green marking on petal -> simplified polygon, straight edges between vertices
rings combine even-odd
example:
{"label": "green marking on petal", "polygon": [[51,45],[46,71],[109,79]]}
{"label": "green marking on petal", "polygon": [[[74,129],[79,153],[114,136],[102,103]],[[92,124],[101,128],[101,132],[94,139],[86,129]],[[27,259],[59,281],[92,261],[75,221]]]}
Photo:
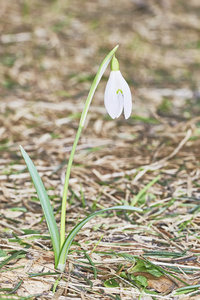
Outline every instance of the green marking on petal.
{"label": "green marking on petal", "polygon": [[119,93],[123,94],[122,90],[120,89],[118,89],[116,93],[119,94]]}

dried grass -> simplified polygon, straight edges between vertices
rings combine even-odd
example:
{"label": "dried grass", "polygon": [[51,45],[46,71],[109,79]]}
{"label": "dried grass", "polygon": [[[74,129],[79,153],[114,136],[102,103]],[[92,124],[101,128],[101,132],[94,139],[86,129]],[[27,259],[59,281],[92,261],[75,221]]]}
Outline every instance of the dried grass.
{"label": "dried grass", "polygon": [[[200,220],[199,191],[199,77],[199,1],[131,1],[110,1],[19,1],[1,0],[0,59],[1,63],[0,78],[2,84],[0,106],[0,248],[9,255],[22,249],[20,256],[3,265],[0,271],[0,290],[6,300],[6,287],[11,293],[22,297],[39,294],[32,299],[140,299],[183,299],[198,299],[199,295],[174,295],[173,290],[185,285],[168,274],[157,278],[147,273],[139,273],[147,278],[149,290],[157,291],[157,296],[150,296],[134,287],[129,280],[120,277],[120,272],[128,270],[133,263],[117,254],[123,253],[142,256],[191,285],[199,284],[199,260],[200,246],[198,234]],[[69,207],[67,213],[67,231],[94,209],[121,204],[124,200],[131,203],[139,192],[160,173],[160,178],[136,203],[145,209],[143,214],[112,214],[96,218],[88,223],[75,239],[77,244],[72,245],[66,272],[61,276],[54,295],[52,289],[59,276],[54,274],[31,277],[29,273],[54,273],[53,255],[45,221],[32,184],[19,150],[20,143],[32,158],[47,188],[59,223],[62,190],[66,167],[81,111],[92,79],[101,60],[110,49],[119,43],[118,56],[123,74],[129,81],[133,94],[133,117],[126,121],[122,117],[114,121],[109,120],[103,107],[104,80],[100,85],[93,101],[84,131],[76,153],[70,181]],[[104,281],[117,276],[120,287],[110,288],[104,286]],[[85,251],[90,256],[97,270],[97,278],[85,255]],[[2,255],[0,264],[6,259]],[[12,292],[19,282],[19,287]]]}

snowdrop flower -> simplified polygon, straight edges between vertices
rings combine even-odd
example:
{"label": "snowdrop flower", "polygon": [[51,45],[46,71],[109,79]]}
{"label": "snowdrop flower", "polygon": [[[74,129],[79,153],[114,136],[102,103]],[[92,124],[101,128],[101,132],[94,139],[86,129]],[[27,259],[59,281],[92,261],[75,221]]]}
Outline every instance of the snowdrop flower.
{"label": "snowdrop flower", "polygon": [[118,118],[121,114],[124,108],[124,113],[126,120],[130,117],[132,109],[132,98],[130,89],[127,83],[119,70],[119,65],[118,60],[114,57],[113,56],[111,63],[111,71],[106,87],[104,97],[104,103],[108,113],[113,119]]}

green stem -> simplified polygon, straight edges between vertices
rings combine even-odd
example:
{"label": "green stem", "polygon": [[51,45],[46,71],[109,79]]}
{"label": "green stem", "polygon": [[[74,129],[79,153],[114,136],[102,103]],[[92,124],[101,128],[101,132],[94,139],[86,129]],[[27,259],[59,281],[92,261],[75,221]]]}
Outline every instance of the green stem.
{"label": "green stem", "polygon": [[65,227],[66,211],[67,197],[68,191],[69,181],[71,170],[72,165],[75,152],[80,136],[83,127],[79,125],[79,127],[75,138],[68,163],[65,179],[63,194],[62,203],[61,215],[61,219],[60,238],[60,249],[61,249],[65,240]]}
{"label": "green stem", "polygon": [[67,198],[69,182],[70,174],[76,147],[78,143],[80,136],[82,130],[84,125],[88,110],[93,97],[95,91],[99,83],[101,78],[118,47],[118,44],[115,48],[110,51],[110,52],[103,61],[100,66],[91,86],[87,99],[84,106],[80,120],[79,126],[75,139],[70,156],[67,168],[64,186],[63,197],[62,201],[61,218],[60,239],[60,251],[65,241],[65,228],[66,210]]}

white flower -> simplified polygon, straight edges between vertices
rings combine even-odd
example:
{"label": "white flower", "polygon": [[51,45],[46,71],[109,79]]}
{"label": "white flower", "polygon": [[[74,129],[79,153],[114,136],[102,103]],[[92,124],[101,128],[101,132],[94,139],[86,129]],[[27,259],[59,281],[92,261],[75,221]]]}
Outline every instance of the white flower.
{"label": "white flower", "polygon": [[126,120],[130,117],[132,109],[132,98],[130,89],[127,83],[119,70],[119,65],[117,60],[115,57],[112,59],[111,66],[111,71],[108,82],[107,83],[104,96],[104,103],[108,113],[113,119],[118,118],[121,114],[124,108],[124,113]]}

